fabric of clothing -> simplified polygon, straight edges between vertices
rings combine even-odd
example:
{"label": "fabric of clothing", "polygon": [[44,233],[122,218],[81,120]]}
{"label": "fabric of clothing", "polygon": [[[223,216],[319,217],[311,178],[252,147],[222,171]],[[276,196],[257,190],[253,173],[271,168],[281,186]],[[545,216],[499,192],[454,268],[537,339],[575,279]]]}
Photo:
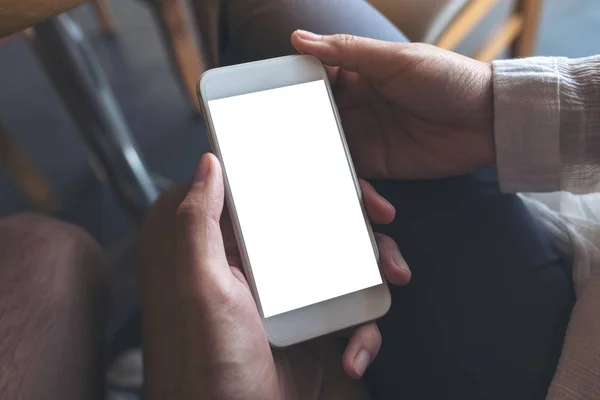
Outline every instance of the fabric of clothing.
{"label": "fabric of clothing", "polygon": [[523,196],[530,210],[545,227],[555,244],[573,265],[574,285],[578,299],[569,325],[559,366],[548,395],[552,400],[600,399],[600,193],[600,128],[600,56],[579,59],[537,57],[518,60],[501,60],[493,62],[494,78],[495,133],[497,159],[501,188],[506,191],[555,192],[548,194],[527,194]]}
{"label": "fabric of clothing", "polygon": [[496,153],[502,189],[509,192],[549,192],[563,190],[576,193],[596,192],[600,190],[600,56],[578,59],[538,57],[512,60],[498,60],[493,63],[494,79],[494,98]]}
{"label": "fabric of clothing", "polygon": [[[529,194],[523,197],[532,215],[544,225],[554,243],[573,265],[573,276],[577,299],[570,320],[558,368],[547,397],[550,400],[588,400],[600,398],[600,271],[600,219],[596,213],[600,211],[597,195],[593,198],[581,198],[568,193],[554,193],[542,196]],[[595,210],[587,207],[586,202],[592,200],[596,205]],[[560,207],[552,210],[547,204]]]}
{"label": "fabric of clothing", "polygon": [[456,178],[418,182],[372,182],[376,189],[397,207],[397,217],[391,225],[375,228],[394,238],[413,273],[413,280],[405,287],[392,287],[392,309],[378,324],[383,336],[383,347],[368,372],[367,378],[375,399],[455,399],[543,399],[550,385],[561,350],[566,327],[574,300],[570,267],[550,240],[548,233],[531,214],[519,196],[500,193],[495,169],[489,169]]}

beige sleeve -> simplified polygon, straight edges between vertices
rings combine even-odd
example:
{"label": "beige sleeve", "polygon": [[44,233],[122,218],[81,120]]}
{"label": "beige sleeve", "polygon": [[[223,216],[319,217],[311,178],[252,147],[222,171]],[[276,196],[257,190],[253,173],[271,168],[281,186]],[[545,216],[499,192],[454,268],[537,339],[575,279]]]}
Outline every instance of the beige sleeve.
{"label": "beige sleeve", "polygon": [[580,59],[550,58],[539,57],[511,60],[500,60],[493,63],[496,156],[501,189],[507,192],[543,192],[566,190],[576,193],[600,191],[600,56]]}

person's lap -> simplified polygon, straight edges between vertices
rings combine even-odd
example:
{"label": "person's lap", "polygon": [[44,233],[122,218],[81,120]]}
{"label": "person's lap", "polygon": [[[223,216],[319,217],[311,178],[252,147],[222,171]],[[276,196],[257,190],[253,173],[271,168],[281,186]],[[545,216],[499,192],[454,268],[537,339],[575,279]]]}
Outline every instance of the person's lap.
{"label": "person's lap", "polygon": [[[373,182],[377,189],[397,207],[397,217],[392,225],[377,228],[395,239],[413,271],[413,281],[405,288],[392,288],[393,304],[389,314],[379,321],[384,343],[381,351],[366,378],[377,398],[397,398],[528,399],[543,398],[556,365],[574,297],[571,287],[569,272],[546,234],[531,217],[517,196],[500,193],[495,171],[491,169],[460,177],[428,182]],[[392,41],[406,41],[405,37],[385,18],[362,0],[226,0],[224,7],[222,51],[224,63],[236,63],[294,53],[289,37],[295,29],[306,29],[321,33],[346,33]]]}
{"label": "person's lap", "polygon": [[517,196],[499,193],[495,170],[488,170],[461,177],[436,182],[376,182],[375,187],[397,207],[397,215],[393,225],[379,229],[395,239],[413,272],[412,282],[406,288],[392,288],[393,304],[391,312],[379,322],[383,337],[383,347],[368,376],[374,391],[384,398],[395,398],[394,394],[402,393],[408,398],[517,399],[539,399],[544,397],[558,360],[566,327],[574,299],[569,272],[544,231],[533,219]]}

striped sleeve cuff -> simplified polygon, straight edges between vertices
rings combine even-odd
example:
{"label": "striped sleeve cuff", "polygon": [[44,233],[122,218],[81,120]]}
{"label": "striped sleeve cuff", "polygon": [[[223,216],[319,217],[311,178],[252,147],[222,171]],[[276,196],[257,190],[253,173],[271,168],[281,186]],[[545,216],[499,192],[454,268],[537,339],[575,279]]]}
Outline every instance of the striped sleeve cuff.
{"label": "striped sleeve cuff", "polygon": [[530,59],[498,60],[493,63],[494,105],[494,125],[496,152],[496,159],[501,189],[506,192],[530,191],[535,192],[555,191],[560,188],[561,157],[560,152],[560,114],[559,77],[557,73],[554,58],[531,58]]}
{"label": "striped sleeve cuff", "polygon": [[527,59],[501,60],[493,62],[494,98],[494,125],[497,163],[501,189],[507,192],[543,192],[566,190],[576,193],[596,192],[600,187],[600,56],[577,59],[535,57]]}

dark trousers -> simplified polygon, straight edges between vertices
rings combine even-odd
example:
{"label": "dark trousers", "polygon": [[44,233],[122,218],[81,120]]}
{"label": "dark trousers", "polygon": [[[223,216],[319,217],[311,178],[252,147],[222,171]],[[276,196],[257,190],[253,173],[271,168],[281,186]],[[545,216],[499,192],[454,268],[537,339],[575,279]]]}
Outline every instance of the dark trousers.
{"label": "dark trousers", "polygon": [[391,225],[377,228],[395,239],[413,272],[413,278],[409,286],[392,288],[393,300],[391,311],[378,323],[383,337],[383,348],[368,374],[368,381],[376,399],[543,399],[556,367],[574,298],[569,268],[551,244],[547,234],[533,219],[517,196],[499,193],[496,172],[490,169],[466,176],[438,181],[405,183],[391,182],[375,182],[375,187],[397,207],[397,217]]}

